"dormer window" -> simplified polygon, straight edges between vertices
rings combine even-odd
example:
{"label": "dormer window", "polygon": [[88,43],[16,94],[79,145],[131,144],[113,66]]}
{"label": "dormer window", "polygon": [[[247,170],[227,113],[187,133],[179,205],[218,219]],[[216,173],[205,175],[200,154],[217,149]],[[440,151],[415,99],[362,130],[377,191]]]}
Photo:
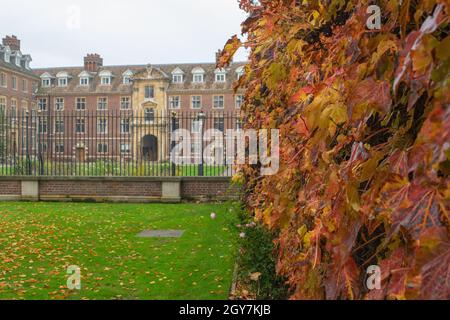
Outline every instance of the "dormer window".
{"label": "dormer window", "polygon": [[242,66],[236,69],[237,79],[239,80],[244,74],[244,67]]}
{"label": "dormer window", "polygon": [[175,83],[183,83],[184,79],[184,73],[181,69],[177,67],[176,69],[172,71],[172,82]]}
{"label": "dormer window", "polygon": [[67,78],[59,78],[58,81],[58,86],[63,87],[67,86],[68,80],[67,82]]}
{"label": "dormer window", "polygon": [[130,85],[132,81],[131,82],[132,75],[133,77],[133,72],[130,70],[125,71],[122,75],[123,77],[123,84],[126,85]]}
{"label": "dormer window", "polygon": [[78,75],[79,79],[79,85],[82,86],[88,86],[90,84],[90,80],[91,76],[87,71],[83,71]]}
{"label": "dormer window", "polygon": [[57,85],[60,87],[66,87],[68,84],[68,80],[69,76],[67,72],[60,72],[56,75],[57,79]]}
{"label": "dormer window", "polygon": [[215,82],[223,83],[226,82],[226,71],[223,69],[217,69],[215,72]]}
{"label": "dormer window", "polygon": [[4,58],[5,62],[10,63],[11,50],[10,49],[7,45],[5,48]]}
{"label": "dormer window", "polygon": [[19,67],[21,66],[21,62],[22,54],[18,51],[17,50],[15,57],[15,62],[16,66],[20,66]]}
{"label": "dormer window", "polygon": [[48,73],[46,72],[40,76],[41,80],[42,87],[49,87],[51,86],[51,82],[52,76]]}
{"label": "dormer window", "polygon": [[107,86],[111,85],[112,73],[109,71],[103,70],[105,71],[100,72],[99,77],[100,75],[101,85]]}
{"label": "dormer window", "polygon": [[205,72],[202,68],[198,67],[192,70],[193,78],[193,83],[203,83],[204,81],[204,76]]}

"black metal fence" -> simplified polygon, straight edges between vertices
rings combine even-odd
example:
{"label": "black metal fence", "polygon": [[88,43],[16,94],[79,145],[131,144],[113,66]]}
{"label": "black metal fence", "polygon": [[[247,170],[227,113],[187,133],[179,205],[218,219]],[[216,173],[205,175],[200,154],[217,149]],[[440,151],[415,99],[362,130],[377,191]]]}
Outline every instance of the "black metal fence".
{"label": "black metal fence", "polygon": [[[65,111],[48,113],[35,111],[18,113],[0,110],[0,176],[164,176],[231,176],[233,172],[233,163],[226,159],[227,135],[236,130],[240,130],[241,124],[238,114],[231,112],[184,112],[158,113],[151,110],[143,112],[123,111]],[[205,141],[202,137],[210,130],[214,130],[214,138]],[[217,139],[223,141],[210,148],[208,144]],[[181,148],[182,152],[171,152]]]}

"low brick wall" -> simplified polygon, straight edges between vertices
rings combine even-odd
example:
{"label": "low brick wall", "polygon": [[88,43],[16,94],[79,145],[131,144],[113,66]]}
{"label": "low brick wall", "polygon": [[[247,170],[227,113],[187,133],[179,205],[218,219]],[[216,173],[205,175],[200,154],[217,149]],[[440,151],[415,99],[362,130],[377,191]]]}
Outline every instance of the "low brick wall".
{"label": "low brick wall", "polygon": [[19,181],[4,181],[0,180],[0,197],[3,196],[20,196],[21,194],[21,182]]}
{"label": "low brick wall", "polygon": [[122,177],[118,178],[96,177],[32,177],[28,178],[18,177],[0,177],[0,200],[70,201],[123,202],[173,202],[198,200],[203,201],[221,201],[239,198],[239,188],[230,186],[230,178],[224,177],[207,177],[185,178],[170,177],[152,178],[128,178]]}
{"label": "low brick wall", "polygon": [[202,181],[197,180],[194,178],[190,178],[182,181],[181,188],[181,198],[188,200],[203,200],[207,201],[237,199],[239,196],[239,190],[236,186],[230,185],[230,179],[225,180],[219,179],[202,180]]}

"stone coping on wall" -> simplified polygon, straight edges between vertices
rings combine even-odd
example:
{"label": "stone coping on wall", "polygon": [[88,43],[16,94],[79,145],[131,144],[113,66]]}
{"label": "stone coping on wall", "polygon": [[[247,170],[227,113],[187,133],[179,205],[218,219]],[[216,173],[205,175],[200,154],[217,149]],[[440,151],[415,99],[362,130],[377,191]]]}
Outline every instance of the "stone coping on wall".
{"label": "stone coping on wall", "polygon": [[240,190],[235,186],[231,186],[231,177],[75,177],[47,176],[43,177],[4,176],[0,178],[0,201],[15,201],[19,200],[34,201],[78,201],[101,202],[152,202],[175,203],[183,201],[220,201],[233,200],[239,198]]}

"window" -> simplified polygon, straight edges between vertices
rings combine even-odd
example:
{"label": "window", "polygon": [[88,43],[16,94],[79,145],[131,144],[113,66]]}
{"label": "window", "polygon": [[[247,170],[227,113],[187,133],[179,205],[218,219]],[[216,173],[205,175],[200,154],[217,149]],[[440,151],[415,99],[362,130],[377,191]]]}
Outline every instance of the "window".
{"label": "window", "polygon": [[41,111],[46,111],[47,109],[47,99],[45,98],[42,98],[38,99],[38,110]]}
{"label": "window", "polygon": [[17,90],[17,78],[14,76],[12,76],[12,88],[13,90]]}
{"label": "window", "polygon": [[152,86],[145,86],[145,99],[155,98],[154,97],[154,87]]}
{"label": "window", "polygon": [[224,118],[222,117],[216,117],[218,118],[214,118],[214,129],[224,132]]}
{"label": "window", "polygon": [[38,145],[38,149],[40,153],[46,153],[47,151],[47,143],[39,143]]}
{"label": "window", "polygon": [[193,83],[203,83],[204,81],[204,76],[205,72],[203,68],[199,67],[197,67],[192,70],[193,78]]}
{"label": "window", "polygon": [[83,86],[88,86],[89,84],[89,77],[81,77],[80,80],[80,85]]}
{"label": "window", "polygon": [[55,98],[55,111],[60,111],[64,110],[64,98]]}
{"label": "window", "polygon": [[128,69],[122,75],[122,82],[124,85],[128,85],[132,84],[132,79],[133,73],[132,71]]}
{"label": "window", "polygon": [[213,96],[213,108],[219,109],[223,109],[224,107],[224,97],[223,95],[219,95],[217,96]]}
{"label": "window", "polygon": [[22,79],[22,91],[24,92],[28,92],[28,81],[26,79]]}
{"label": "window", "polygon": [[66,87],[68,83],[68,82],[67,78],[59,78],[58,81],[58,86],[62,87]]}
{"label": "window", "polygon": [[5,87],[6,89],[7,85],[7,77],[5,73],[0,73],[0,85],[1,87]]}
{"label": "window", "polygon": [[50,87],[51,83],[51,80],[49,78],[46,78],[42,79],[42,86],[45,87]]}
{"label": "window", "polygon": [[242,67],[240,67],[236,69],[237,79],[239,80],[244,74],[244,67],[240,66]]}
{"label": "window", "polygon": [[123,118],[125,119],[121,119],[121,132],[122,134],[126,134],[130,133],[130,119],[128,118]]}
{"label": "window", "polygon": [[201,125],[202,121],[200,120],[193,120],[192,123],[191,128],[191,132],[194,133],[200,133]]}
{"label": "window", "polygon": [[181,101],[180,96],[170,96],[169,99],[169,105],[171,109],[179,109],[181,106]]}
{"label": "window", "polygon": [[97,133],[100,134],[107,134],[108,132],[107,119],[105,118],[101,118],[97,119]]}
{"label": "window", "polygon": [[82,111],[86,109],[86,98],[79,97],[77,98],[76,99],[76,110],[78,111]]}
{"label": "window", "polygon": [[215,76],[215,80],[216,82],[220,82],[221,83],[226,82],[226,74],[224,73],[216,73]]}
{"label": "window", "polygon": [[196,83],[203,83],[204,81],[204,75],[202,74],[194,74],[193,77],[193,82]]}
{"label": "window", "polygon": [[242,130],[243,128],[243,123],[241,119],[236,119],[236,130]]}
{"label": "window", "polygon": [[238,109],[240,109],[244,101],[244,96],[242,95],[236,95],[235,100],[235,107]]}
{"label": "window", "polygon": [[101,85],[110,85],[111,83],[111,77],[101,77]]}
{"label": "window", "polygon": [[0,97],[0,112],[5,111],[6,109],[6,98],[4,97]]}
{"label": "window", "polygon": [[129,110],[130,108],[130,97],[121,97],[121,109],[124,110]]}
{"label": "window", "polygon": [[28,102],[24,100],[23,99],[21,105],[22,111],[26,112],[27,110],[28,112]]}
{"label": "window", "polygon": [[108,102],[107,98],[98,98],[98,100],[97,109],[101,111],[102,110],[107,110],[108,108]]}
{"label": "window", "polygon": [[122,154],[129,154],[131,149],[130,148],[130,144],[126,143],[121,143],[120,148]]}
{"label": "window", "polygon": [[108,144],[104,143],[98,143],[97,146],[97,152],[100,153],[107,153],[108,151]]}
{"label": "window", "polygon": [[192,109],[201,109],[202,105],[202,101],[201,96],[192,96],[191,99],[191,105]]}
{"label": "window", "polygon": [[130,85],[131,83],[131,78],[128,76],[124,76],[123,79],[123,84],[126,85]]}
{"label": "window", "polygon": [[173,74],[173,83],[183,83],[183,75],[181,74]]}
{"label": "window", "polygon": [[85,119],[83,118],[77,118],[76,121],[76,133],[79,134],[84,134],[85,132]]}
{"label": "window", "polygon": [[55,132],[56,134],[60,134],[64,133],[65,130],[63,129],[65,128],[64,125],[64,120],[60,118],[56,118],[58,119],[55,119]]}
{"label": "window", "polygon": [[11,99],[11,114],[14,119],[17,117],[17,100],[13,99]]}
{"label": "window", "polygon": [[56,142],[58,143],[55,143],[55,153],[64,153],[64,143],[60,142]]}
{"label": "window", "polygon": [[201,153],[201,142],[199,141],[194,141],[192,142],[191,143],[191,154],[193,154],[195,156],[199,156]]}
{"label": "window", "polygon": [[47,119],[43,117],[39,117],[38,130],[39,133],[43,134],[47,133]]}
{"label": "window", "polygon": [[144,118],[145,122],[153,122],[155,117],[155,113],[154,109],[150,108],[151,109],[145,109],[145,111]]}

